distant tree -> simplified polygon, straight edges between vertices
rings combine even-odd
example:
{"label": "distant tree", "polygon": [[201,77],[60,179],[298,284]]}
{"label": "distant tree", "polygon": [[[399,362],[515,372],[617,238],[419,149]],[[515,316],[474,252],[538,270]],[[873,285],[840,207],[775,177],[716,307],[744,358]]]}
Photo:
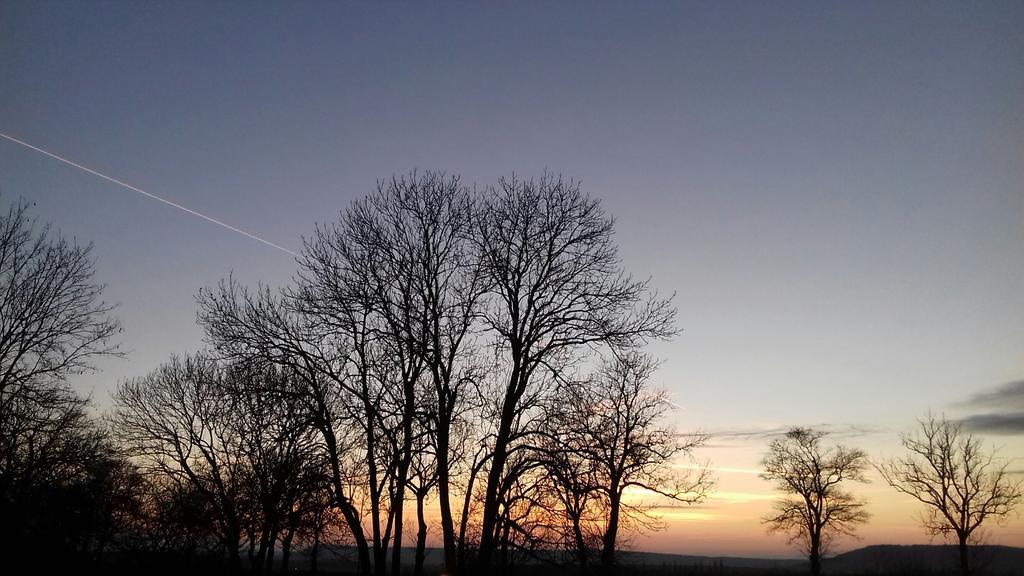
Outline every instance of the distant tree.
{"label": "distant tree", "polygon": [[840,446],[825,447],[821,441],[828,433],[802,428],[794,428],[783,437],[771,441],[767,454],[762,461],[762,479],[774,482],[777,488],[788,496],[775,503],[776,512],[763,519],[770,532],[789,533],[791,542],[800,544],[809,556],[811,573],[816,575],[821,573],[821,559],[835,535],[853,535],[857,525],[867,521],[869,515],[864,509],[864,502],[840,487],[844,481],[867,482],[864,473],[868,466],[867,456],[863,451]]}
{"label": "distant tree", "polygon": [[142,503],[137,540],[132,544],[135,552],[157,558],[172,558],[178,561],[194,561],[207,556],[218,555],[223,549],[216,535],[216,512],[206,495],[190,484],[178,482],[176,478],[163,475],[143,474],[144,484],[139,492]]}
{"label": "distant tree", "polygon": [[926,506],[923,524],[928,533],[934,535],[953,535],[957,539],[961,574],[965,576],[971,573],[969,546],[974,540],[981,525],[990,518],[998,522],[1006,518],[1021,501],[1024,484],[1011,478],[1007,468],[1010,462],[997,460],[995,451],[985,451],[980,439],[962,430],[960,424],[930,415],[920,421],[917,433],[902,436],[902,444],[908,453],[905,457],[888,460],[878,467],[885,480],[898,491],[911,496]]}

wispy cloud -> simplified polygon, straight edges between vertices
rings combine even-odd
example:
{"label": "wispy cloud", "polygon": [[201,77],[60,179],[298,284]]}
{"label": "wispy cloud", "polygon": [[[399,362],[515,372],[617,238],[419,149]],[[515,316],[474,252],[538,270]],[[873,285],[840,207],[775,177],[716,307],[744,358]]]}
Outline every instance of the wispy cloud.
{"label": "wispy cloud", "polygon": [[665,510],[659,509],[653,512],[655,516],[663,520],[670,521],[705,521],[715,519],[721,517],[721,515],[695,511],[679,510]]}
{"label": "wispy cloud", "polygon": [[[717,467],[711,466],[706,468],[713,472],[724,473],[730,473],[754,475],[758,475],[762,473],[762,470],[758,469],[730,467]],[[705,468],[699,465],[691,464],[677,464],[674,468],[685,470],[700,470]]]}
{"label": "wispy cloud", "polygon": [[975,394],[954,406],[983,410],[959,419],[960,423],[967,429],[982,433],[1002,435],[1019,435],[1024,434],[1024,380],[1016,380],[1001,385],[993,389]]}
{"label": "wispy cloud", "polygon": [[984,433],[1004,435],[1015,435],[1024,434],[1024,412],[1014,412],[1010,413],[997,413],[975,414],[959,420],[966,429]]}
{"label": "wispy cloud", "polygon": [[992,390],[987,391],[975,394],[966,400],[960,403],[961,406],[978,407],[999,408],[1024,409],[1024,379],[1006,383]]}
{"label": "wispy cloud", "polygon": [[[783,435],[797,425],[786,426],[773,425],[769,426],[713,431],[707,435],[713,440],[726,441],[760,441],[773,439]],[[801,426],[827,432],[835,438],[850,438],[859,437],[887,432],[886,428],[878,426],[858,424],[844,424],[819,423]]]}
{"label": "wispy cloud", "polygon": [[715,492],[710,495],[709,501],[722,501],[728,504],[737,504],[755,501],[761,501],[774,500],[778,495],[773,493],[751,492],[726,491]]}

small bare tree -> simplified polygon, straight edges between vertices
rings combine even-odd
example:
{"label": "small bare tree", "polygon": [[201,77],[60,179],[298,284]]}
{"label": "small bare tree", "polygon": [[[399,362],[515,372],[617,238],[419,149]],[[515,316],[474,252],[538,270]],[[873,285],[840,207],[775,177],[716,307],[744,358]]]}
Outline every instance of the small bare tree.
{"label": "small bare tree", "polygon": [[149,473],[168,478],[178,486],[188,486],[208,502],[214,514],[216,535],[227,555],[230,570],[241,571],[240,554],[244,518],[239,496],[244,493],[247,471],[242,460],[241,438],[230,425],[230,405],[222,390],[223,374],[209,357],[197,355],[183,358],[174,358],[145,377],[129,380],[121,384],[115,394],[115,407],[112,419],[116,439],[137,457]]}
{"label": "small bare tree", "polygon": [[[557,461],[572,467],[555,476],[566,493],[561,498],[570,517],[577,549],[582,546],[584,537],[580,522],[586,513],[579,505],[599,505],[600,561],[605,568],[613,567],[621,528],[633,525],[656,527],[650,507],[625,501],[624,492],[632,487],[679,503],[695,503],[703,499],[713,483],[709,470],[703,466],[692,472],[683,472],[673,467],[679,457],[692,457],[692,452],[705,442],[703,434],[683,435],[673,430],[665,420],[672,407],[666,391],[649,388],[648,383],[658,364],[653,358],[637,352],[627,352],[602,363],[595,377],[583,382],[563,386],[557,403],[565,407],[553,419],[558,429],[554,431],[561,449]],[[580,485],[580,479],[587,479],[590,485]],[[579,553],[581,564],[586,557]]]}
{"label": "small bare tree", "polygon": [[763,519],[770,532],[789,533],[791,542],[800,544],[809,556],[811,574],[818,575],[821,570],[821,558],[836,535],[853,535],[857,525],[866,522],[868,514],[864,509],[864,501],[841,489],[841,484],[848,480],[867,482],[864,473],[868,466],[867,456],[863,451],[840,446],[824,447],[821,441],[828,433],[802,428],[794,428],[783,437],[772,441],[762,463],[764,470],[760,477],[776,484],[777,488],[788,496],[775,502],[776,512]]}
{"label": "small bare tree", "polygon": [[971,573],[968,549],[980,526],[990,518],[999,521],[1005,519],[1022,500],[1022,482],[1012,480],[1007,469],[1009,462],[996,459],[996,451],[986,452],[980,440],[972,434],[964,432],[958,423],[930,415],[919,421],[920,427],[916,434],[902,436],[902,442],[908,453],[905,457],[890,460],[879,466],[879,471],[887,482],[898,491],[913,497],[927,507],[922,520],[925,528],[931,535],[954,535],[957,540],[961,573],[966,576]]}

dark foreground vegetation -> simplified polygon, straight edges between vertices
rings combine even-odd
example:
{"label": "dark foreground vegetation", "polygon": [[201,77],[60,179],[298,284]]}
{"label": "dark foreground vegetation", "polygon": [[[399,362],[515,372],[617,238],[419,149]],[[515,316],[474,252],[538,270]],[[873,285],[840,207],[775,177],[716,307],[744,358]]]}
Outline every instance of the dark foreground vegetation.
{"label": "dark foreground vegetation", "polygon": [[[555,576],[563,574],[613,574],[623,576],[714,576],[781,576],[806,574],[809,568],[808,560],[694,556],[623,551],[617,565],[612,569],[596,567],[583,571],[573,564],[571,552],[555,553],[527,560],[523,563],[502,567],[501,572],[510,576]],[[848,576],[951,576],[959,573],[957,547],[953,545],[917,545],[907,546],[877,545],[851,551],[823,560],[825,573]],[[68,573],[177,575],[182,574],[222,574],[225,570],[223,559],[213,555],[191,557],[123,554],[115,554],[101,563],[72,565],[42,558],[29,572],[56,570]],[[296,550],[288,573],[302,575],[316,574],[346,576],[358,574],[358,552],[350,547],[327,546],[320,551],[319,565],[314,570],[310,549]],[[977,546],[972,549],[972,561],[977,575],[1012,576],[1024,574],[1024,548],[1000,546]],[[431,576],[443,573],[443,549],[426,548],[423,572]],[[412,574],[413,565],[403,566],[402,574]],[[466,574],[487,573],[468,568]],[[410,558],[414,550],[405,550]]]}

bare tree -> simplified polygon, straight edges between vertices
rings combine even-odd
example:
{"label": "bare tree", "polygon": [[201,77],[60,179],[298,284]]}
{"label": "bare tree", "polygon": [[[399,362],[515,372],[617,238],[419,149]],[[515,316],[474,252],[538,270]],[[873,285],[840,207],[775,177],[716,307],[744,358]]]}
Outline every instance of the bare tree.
{"label": "bare tree", "polygon": [[417,433],[414,438],[409,484],[416,503],[416,510],[417,530],[415,544],[414,567],[413,576],[420,576],[423,572],[426,550],[426,541],[428,534],[428,526],[425,513],[425,502],[432,491],[436,488],[438,475],[433,440],[436,436],[431,432],[431,418],[422,416],[417,427]]}
{"label": "bare tree", "polygon": [[592,550],[600,548],[601,532],[600,528],[603,506],[594,502],[600,497],[597,491],[598,482],[596,461],[587,450],[582,450],[577,440],[583,436],[575,426],[581,406],[571,398],[559,409],[551,410],[548,420],[549,428],[539,441],[540,458],[544,466],[546,486],[553,496],[563,521],[555,524],[558,528],[561,548],[575,551],[575,558],[582,574],[587,573]]}
{"label": "bare tree", "polygon": [[411,350],[422,359],[435,398],[424,404],[431,408],[429,417],[433,431],[433,452],[446,574],[458,572],[454,515],[451,502],[451,478],[458,453],[453,441],[454,429],[466,402],[465,389],[478,375],[472,357],[473,332],[479,312],[478,305],[483,292],[483,280],[476,251],[470,241],[476,213],[476,199],[457,178],[429,172],[419,176],[392,180],[387,189],[378,192],[376,206],[391,232],[385,235],[392,262],[405,262],[399,269],[407,269],[407,286],[402,290],[383,292],[403,295],[384,310],[412,309],[402,313],[413,316]]}
{"label": "bare tree", "polygon": [[[301,292],[286,290],[278,296],[265,287],[251,292],[228,279],[215,289],[201,291],[197,298],[200,305],[199,319],[216,351],[227,358],[242,360],[256,358],[289,369],[295,376],[288,389],[266,388],[250,392],[279,396],[295,396],[305,402],[312,426],[318,431],[329,467],[334,503],[344,519],[357,550],[359,567],[363,574],[369,574],[374,567],[370,552],[372,543],[374,558],[382,560],[385,552],[383,538],[388,514],[382,512],[388,463],[382,461],[376,436],[381,426],[379,407],[383,397],[382,381],[374,376],[377,357],[371,328],[368,324],[368,294],[356,292],[353,297],[340,300],[330,309],[320,311],[315,307],[321,300],[301,297]],[[363,503],[370,509],[371,533],[369,539],[364,530]]]}
{"label": "bare tree", "polygon": [[817,575],[821,570],[821,559],[836,535],[853,535],[857,525],[866,522],[868,517],[862,501],[840,487],[844,481],[867,482],[864,473],[868,466],[867,456],[863,451],[839,445],[826,447],[820,442],[828,433],[802,428],[794,428],[783,437],[772,441],[762,463],[764,470],[760,477],[773,483],[788,496],[775,502],[776,512],[764,518],[770,532],[789,533],[791,542],[799,543],[809,556],[811,573]]}
{"label": "bare tree", "polygon": [[325,467],[318,451],[318,438],[302,399],[296,396],[277,397],[250,393],[254,390],[290,388],[291,373],[265,364],[223,365],[202,354],[169,361],[148,376],[122,383],[115,396],[115,408],[111,419],[120,442],[135,455],[152,476],[190,487],[209,502],[217,535],[236,570],[244,542],[251,570],[256,573],[273,570],[275,545],[280,541],[283,553],[282,564],[286,566],[293,538],[301,522],[304,502],[311,502],[311,494],[322,490]]}
{"label": "bare tree", "polygon": [[353,204],[334,225],[319,227],[307,243],[299,279],[301,297],[319,312],[332,313],[350,299],[354,288],[366,291],[375,330],[392,366],[398,383],[392,400],[401,432],[394,498],[395,525],[392,573],[400,569],[402,510],[412,456],[417,380],[428,377],[437,400],[432,401],[436,450],[437,486],[447,571],[454,573],[456,566],[454,523],[450,500],[450,439],[452,426],[462,400],[462,390],[472,374],[462,367],[477,312],[476,306],[482,291],[477,258],[469,242],[474,206],[473,197],[457,179],[428,171],[380,183],[376,192]]}
{"label": "bare tree", "polygon": [[[465,388],[475,376],[468,358],[482,285],[474,246],[469,241],[474,205],[473,197],[456,179],[426,172],[381,183],[373,194],[352,204],[335,223],[319,226],[306,242],[294,288],[283,290],[279,298],[262,289],[252,295],[229,282],[200,294],[201,320],[218,352],[234,358],[255,354],[271,362],[290,364],[308,382],[302,391],[325,417],[319,419],[328,452],[336,451],[331,436],[346,426],[362,438],[364,457],[359,469],[365,470],[365,499],[369,522],[359,518],[358,506],[351,506],[353,532],[369,529],[368,535],[354,534],[357,546],[371,552],[374,571],[384,574],[388,544],[392,543],[391,572],[400,571],[404,505],[407,496],[419,420],[428,406],[437,479],[428,484],[437,487],[448,569],[454,572],[456,564],[454,522],[449,496],[453,464],[452,430],[463,408]],[[428,381],[434,398],[426,403],[417,398],[423,380]],[[340,464],[346,458],[339,454],[331,458],[339,463],[336,485],[343,484]],[[354,492],[345,499],[356,505]]]}
{"label": "bare tree", "polygon": [[20,201],[8,207],[5,214],[0,213],[0,519],[0,533],[5,543],[16,549],[36,538],[29,533],[40,521],[32,516],[42,509],[38,491],[69,485],[87,476],[89,462],[97,457],[102,436],[90,418],[86,404],[67,384],[67,377],[91,370],[96,357],[120,354],[111,340],[119,330],[117,322],[109,317],[114,307],[102,301],[103,285],[95,282],[91,245],[80,246],[63,238],[47,225],[40,225],[28,215],[29,205]]}
{"label": "bare tree", "polygon": [[1007,469],[1009,462],[997,459],[995,451],[985,451],[979,438],[963,431],[959,423],[930,415],[921,420],[916,434],[902,436],[902,443],[908,454],[904,457],[886,461],[877,468],[887,482],[898,491],[911,496],[927,507],[922,523],[930,535],[954,535],[958,545],[960,569],[964,576],[970,575],[969,547],[982,524],[991,518],[997,522],[1006,518],[1021,501],[1024,484],[1011,478]]}
{"label": "bare tree", "polygon": [[237,434],[238,441],[236,458],[243,461],[245,474],[244,495],[246,525],[251,563],[255,571],[272,570],[275,544],[280,538],[283,552],[283,564],[287,564],[292,539],[300,519],[300,502],[306,498],[305,492],[317,489],[316,482],[323,472],[322,461],[317,452],[317,438],[302,400],[294,396],[280,396],[252,393],[253,389],[288,389],[294,387],[287,381],[294,377],[286,370],[272,366],[256,364],[229,366],[224,370],[222,393],[228,397],[224,424]]}
{"label": "bare tree", "polygon": [[94,266],[91,256],[92,245],[80,246],[69,242],[51,230],[49,225],[40,226],[28,216],[28,205],[23,202],[9,207],[6,215],[0,216],[0,396],[0,402],[22,395],[31,398],[34,387],[43,386],[92,369],[91,361],[99,356],[117,354],[118,348],[109,341],[119,330],[117,322],[108,316],[114,307],[101,300],[104,285],[93,282]]}
{"label": "bare tree", "polygon": [[143,462],[150,472],[166,477],[180,485],[188,485],[204,497],[215,512],[216,534],[228,557],[229,566],[236,571],[241,570],[240,555],[244,519],[241,499],[246,480],[240,436],[229,424],[229,401],[223,394],[219,380],[223,377],[214,361],[201,355],[175,358],[147,376],[122,382],[115,394],[114,429],[118,440]]}
{"label": "bare tree", "polygon": [[673,334],[674,309],[669,301],[646,296],[648,283],[634,280],[622,271],[613,236],[613,223],[596,201],[583,194],[576,183],[546,176],[537,181],[503,180],[488,197],[477,225],[476,235],[489,296],[482,313],[486,325],[496,334],[498,350],[507,357],[507,379],[500,396],[498,417],[485,489],[478,562],[482,568],[490,565],[498,540],[499,500],[512,441],[520,432],[514,429],[533,406],[523,400],[536,397],[533,386],[544,371],[556,375],[578,347],[602,345],[628,347],[649,338],[664,338]]}
{"label": "bare tree", "polygon": [[[648,382],[658,365],[651,357],[635,352],[627,352],[602,363],[593,379],[561,386],[553,415],[556,428],[552,433],[561,449],[554,455],[570,467],[559,474],[559,485],[567,489],[562,498],[573,520],[574,539],[580,547],[584,538],[583,530],[576,524],[581,521],[587,505],[600,506],[600,557],[602,565],[607,568],[614,566],[617,543],[622,525],[652,525],[653,518],[647,506],[625,502],[623,496],[627,489],[636,488],[675,502],[694,503],[703,499],[713,484],[709,471],[705,466],[688,473],[673,467],[679,456],[692,457],[692,452],[705,442],[703,434],[683,435],[676,432],[665,421],[672,407],[665,390],[649,389]],[[580,479],[587,479],[590,485],[580,484]]]}

